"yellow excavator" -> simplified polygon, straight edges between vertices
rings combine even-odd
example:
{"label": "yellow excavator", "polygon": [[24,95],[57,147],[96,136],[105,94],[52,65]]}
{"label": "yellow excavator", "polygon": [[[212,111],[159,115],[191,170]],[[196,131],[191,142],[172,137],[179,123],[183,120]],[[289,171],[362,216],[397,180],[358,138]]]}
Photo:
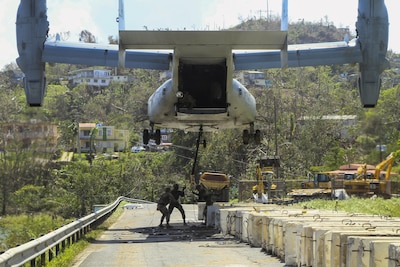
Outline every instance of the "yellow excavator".
{"label": "yellow excavator", "polygon": [[392,166],[394,162],[394,156],[392,152],[390,155],[389,155],[373,169],[368,169],[366,164],[361,165],[357,170],[356,174],[354,179],[344,180],[343,182],[343,186],[347,193],[351,195],[366,195],[364,196],[374,195],[383,196],[381,197],[389,198],[391,194],[391,189],[390,178]]}
{"label": "yellow excavator", "polygon": [[373,165],[361,164],[350,164],[341,166],[339,170],[317,173],[314,174],[314,180],[309,182],[303,182],[300,189],[293,189],[293,191],[287,194],[297,200],[303,200],[323,198],[330,198],[334,196],[336,191],[344,190],[347,195],[356,195],[362,197],[366,197],[374,195],[381,196],[385,198],[390,198],[391,194],[391,189],[390,178],[392,166],[394,162],[394,156],[392,152],[388,157],[374,167]]}
{"label": "yellow excavator", "polygon": [[393,151],[386,159],[377,165],[375,170],[374,179],[379,180],[381,179],[380,174],[381,170],[385,168],[386,166],[386,172],[384,175],[384,180],[388,181],[390,178],[391,171],[394,160],[394,158]]}
{"label": "yellow excavator", "polygon": [[271,179],[274,173],[273,169],[279,166],[279,160],[276,158],[262,158],[264,159],[259,159],[259,163],[258,163],[256,171],[257,179],[257,184],[252,187],[253,195],[255,203],[266,203],[271,202],[271,191],[276,189],[277,185],[273,183]]}

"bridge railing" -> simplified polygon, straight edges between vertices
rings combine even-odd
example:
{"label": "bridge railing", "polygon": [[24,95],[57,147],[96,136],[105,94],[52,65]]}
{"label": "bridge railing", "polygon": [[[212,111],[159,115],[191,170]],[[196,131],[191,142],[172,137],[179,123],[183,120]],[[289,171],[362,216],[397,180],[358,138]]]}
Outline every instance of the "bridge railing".
{"label": "bridge railing", "polygon": [[120,197],[109,205],[97,211],[66,225],[36,239],[14,248],[9,249],[0,255],[0,267],[20,266],[30,261],[30,266],[44,266],[46,261],[46,256],[48,257],[47,261],[50,261],[68,246],[78,241],[88,232],[104,221],[117,207],[121,201],[144,203],[153,203],[151,202],[123,197]]}

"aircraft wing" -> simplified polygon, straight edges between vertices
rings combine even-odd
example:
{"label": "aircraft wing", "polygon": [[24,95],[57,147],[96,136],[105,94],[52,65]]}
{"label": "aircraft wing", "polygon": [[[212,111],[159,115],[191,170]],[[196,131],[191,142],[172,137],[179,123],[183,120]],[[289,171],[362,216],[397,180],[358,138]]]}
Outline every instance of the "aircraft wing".
{"label": "aircraft wing", "polygon": [[[77,43],[53,41],[46,41],[44,47],[42,58],[43,62],[56,63],[77,64],[97,66],[101,66],[118,67],[118,45],[107,45],[83,43]],[[362,55],[360,45],[355,41],[348,44],[344,42],[320,43],[300,45],[288,45],[288,67],[314,66],[321,65],[356,63],[362,62]],[[242,51],[234,52],[234,64],[236,70],[258,69],[281,68],[281,50],[274,50],[254,52],[248,50]],[[125,67],[130,68],[139,68],[161,70],[168,70],[172,58],[172,54],[165,51],[154,51],[150,52],[140,51],[126,50],[125,59]],[[174,41],[163,43],[171,48],[176,44],[177,38]],[[160,44],[152,47],[147,46],[148,49],[161,48]],[[134,48],[144,48],[140,44]],[[142,42],[153,44],[158,42]],[[144,41],[141,37],[137,39]],[[274,46],[279,46],[279,42]]]}
{"label": "aircraft wing", "polygon": [[209,50],[214,47],[223,46],[233,49],[282,49],[287,37],[287,31],[202,31],[161,31],[126,30],[122,31],[119,31],[121,45],[126,49],[173,49],[179,46],[189,46],[193,48],[207,45]]}
{"label": "aircraft wing", "polygon": [[[338,64],[359,63],[363,61],[361,48],[359,43],[355,40],[349,43],[344,42],[321,43],[298,45],[288,45],[288,58],[287,67],[293,67],[310,66],[325,65]],[[258,52],[246,51],[234,51],[234,60],[235,70],[259,69],[280,68],[281,66],[281,51],[262,51]]]}
{"label": "aircraft wing", "polygon": [[[42,60],[43,62],[56,63],[77,64],[99,66],[118,67],[118,57],[119,49],[118,45],[107,45],[84,43],[77,43],[53,41],[46,41],[44,45]],[[127,50],[125,56],[125,67],[130,68],[137,68],[161,70],[168,70],[170,65],[171,57],[171,53],[164,51],[160,52],[156,51],[151,52]]]}
{"label": "aircraft wing", "polygon": [[[232,49],[261,49],[265,51],[270,50],[284,50],[286,46],[287,35],[287,31],[147,31],[119,30],[120,45],[119,43],[120,52],[126,49],[173,49],[175,54],[182,58],[202,58],[205,60],[212,58],[226,58],[231,56]],[[123,56],[119,59],[123,61]],[[124,61],[119,64],[123,65]]]}

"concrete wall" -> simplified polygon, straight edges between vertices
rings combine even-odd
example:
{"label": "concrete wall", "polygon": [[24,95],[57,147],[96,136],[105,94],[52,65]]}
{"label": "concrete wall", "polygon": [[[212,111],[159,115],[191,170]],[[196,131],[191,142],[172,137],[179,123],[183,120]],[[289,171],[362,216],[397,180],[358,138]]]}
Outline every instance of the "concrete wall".
{"label": "concrete wall", "polygon": [[278,257],[288,266],[368,266],[399,266],[400,258],[400,218],[391,218],[361,214],[352,214],[344,212],[317,210],[304,210],[288,206],[255,204],[251,203],[245,204],[230,205],[215,203],[209,211],[207,224],[220,230],[222,234],[232,235],[254,247],[259,247],[268,254]]}

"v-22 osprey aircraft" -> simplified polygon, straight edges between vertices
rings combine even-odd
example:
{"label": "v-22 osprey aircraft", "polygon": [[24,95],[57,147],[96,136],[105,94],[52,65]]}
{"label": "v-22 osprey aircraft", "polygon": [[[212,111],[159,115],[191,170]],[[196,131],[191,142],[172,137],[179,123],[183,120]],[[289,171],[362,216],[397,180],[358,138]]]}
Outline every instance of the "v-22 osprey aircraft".
{"label": "v-22 osprey aircraft", "polygon": [[27,101],[30,106],[41,106],[46,90],[45,63],[85,64],[85,65],[166,70],[172,70],[172,77],[159,87],[148,100],[148,114],[151,130],[144,130],[144,144],[152,137],[158,145],[161,141],[160,128],[176,128],[188,131],[211,131],[228,128],[243,128],[243,143],[249,143],[253,136],[257,144],[260,140],[260,131],[254,129],[256,114],[256,101],[246,88],[232,77],[234,70],[243,70],[294,67],[355,63],[359,63],[359,76],[358,83],[362,106],[367,107],[374,107],[378,100],[380,88],[380,75],[389,66],[386,57],[388,38],[388,16],[384,0],[358,0],[357,36],[354,40],[337,42],[294,45],[287,45],[288,21],[288,0],[282,0],[281,31],[155,31],[125,30],[124,0],[119,0],[119,14],[117,19],[119,28],[119,45],[107,45],[65,42],[47,39],[48,27],[46,0],[21,0],[17,14],[16,31],[19,56],[17,63],[25,74],[24,85]]}

